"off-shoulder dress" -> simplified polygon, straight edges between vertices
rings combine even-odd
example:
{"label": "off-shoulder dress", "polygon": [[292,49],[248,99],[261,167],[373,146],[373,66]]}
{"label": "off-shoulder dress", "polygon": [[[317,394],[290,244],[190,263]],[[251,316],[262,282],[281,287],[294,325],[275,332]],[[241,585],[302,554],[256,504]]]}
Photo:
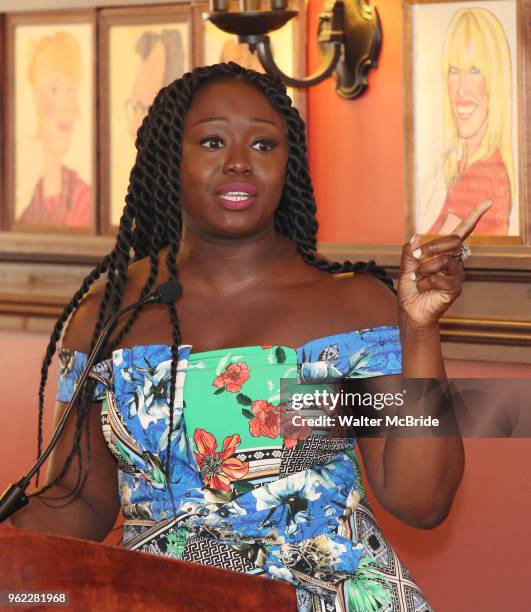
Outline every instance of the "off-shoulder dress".
{"label": "off-shoulder dress", "polygon": [[[180,345],[170,452],[170,475],[168,483],[163,469],[168,441],[171,351],[168,345],[151,345],[115,350],[111,359],[96,364],[90,375],[97,381],[93,399],[102,402],[101,414],[104,437],[117,462],[120,499],[124,518],[124,547],[285,581],[296,587],[298,612],[353,610],[363,612],[378,610],[421,612],[433,610],[398,557],[386,541],[367,502],[354,449],[356,440],[317,436],[305,437],[301,432],[280,436],[280,380],[290,377],[311,384],[325,380],[398,374],[401,370],[401,353],[398,327],[384,326],[314,339],[297,348],[285,346],[249,346],[194,353],[191,345]],[[58,401],[68,402],[87,359],[86,354],[61,348]]]}

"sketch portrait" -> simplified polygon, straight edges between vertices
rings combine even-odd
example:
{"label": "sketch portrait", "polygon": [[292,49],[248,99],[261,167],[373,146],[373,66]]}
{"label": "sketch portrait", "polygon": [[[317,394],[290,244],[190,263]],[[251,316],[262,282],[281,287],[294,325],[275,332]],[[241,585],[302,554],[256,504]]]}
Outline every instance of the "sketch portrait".
{"label": "sketch portrait", "polygon": [[94,149],[93,128],[94,91],[93,86],[93,26],[89,23],[51,23],[39,25],[19,25],[14,29],[13,54],[14,108],[13,193],[13,222],[22,229],[42,229],[49,232],[59,228],[91,228],[94,223],[93,153]]}
{"label": "sketch portrait", "polygon": [[507,0],[488,1],[461,3],[424,3],[414,5],[412,23],[413,148],[415,231],[425,234],[449,234],[475,206],[484,201],[492,201],[493,205],[477,225],[476,236],[518,236],[520,232],[520,211],[518,194],[517,53],[516,2]]}
{"label": "sketch portrait", "polygon": [[141,24],[136,23],[132,24],[111,25],[108,31],[108,63],[108,122],[109,152],[108,165],[109,179],[107,188],[109,193],[109,225],[118,225],[127,189],[130,170],[134,163],[136,150],[134,146],[137,132],[150,106],[159,90],[191,68],[189,26],[186,22],[164,23],[152,23],[146,21]]}

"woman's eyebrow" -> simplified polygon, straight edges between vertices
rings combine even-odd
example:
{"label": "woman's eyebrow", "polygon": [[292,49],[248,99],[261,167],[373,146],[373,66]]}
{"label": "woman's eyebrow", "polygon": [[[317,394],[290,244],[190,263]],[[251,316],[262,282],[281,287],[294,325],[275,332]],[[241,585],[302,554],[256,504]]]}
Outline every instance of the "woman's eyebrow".
{"label": "woman's eyebrow", "polygon": [[206,117],[208,118],[201,119],[193,124],[193,126],[203,123],[212,122],[223,121],[227,122],[229,118],[223,117]]}
{"label": "woman's eyebrow", "polygon": [[[218,116],[220,117],[209,117],[201,119],[194,123],[193,126],[204,123],[213,122],[217,122],[222,121],[227,122],[230,120],[226,117]],[[279,129],[278,124],[270,120],[262,118],[252,118],[250,122],[263,123],[274,126],[275,128]]]}
{"label": "woman's eyebrow", "polygon": [[273,121],[261,118],[254,118],[251,120],[252,122],[263,123],[268,124],[273,126],[277,128],[279,128],[279,125]]}

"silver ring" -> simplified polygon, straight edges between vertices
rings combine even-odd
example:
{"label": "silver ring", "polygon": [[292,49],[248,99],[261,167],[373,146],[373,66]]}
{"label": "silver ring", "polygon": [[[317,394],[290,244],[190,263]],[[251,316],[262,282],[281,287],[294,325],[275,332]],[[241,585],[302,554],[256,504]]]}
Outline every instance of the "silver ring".
{"label": "silver ring", "polygon": [[472,252],[472,251],[468,244],[463,244],[461,248],[457,254],[456,257],[461,263],[464,263],[470,256]]}

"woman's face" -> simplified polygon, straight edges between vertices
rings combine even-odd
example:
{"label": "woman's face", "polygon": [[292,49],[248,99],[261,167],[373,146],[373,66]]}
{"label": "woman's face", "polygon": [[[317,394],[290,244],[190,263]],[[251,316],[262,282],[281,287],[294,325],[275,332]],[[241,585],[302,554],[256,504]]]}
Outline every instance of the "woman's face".
{"label": "woman's face", "polygon": [[281,115],[257,89],[234,79],[210,84],[197,92],[185,117],[182,153],[181,181],[183,216],[187,229],[212,236],[246,236],[272,225],[275,211],[279,203],[283,189],[288,155],[285,124]]}
{"label": "woman's face", "polygon": [[447,79],[448,91],[453,114],[456,120],[459,136],[464,139],[470,139],[483,134],[487,127],[488,109],[488,94],[486,80],[480,69],[473,65],[467,68],[461,68],[454,65],[450,65]]}
{"label": "woman's face", "polygon": [[65,155],[70,145],[72,133],[79,115],[79,108],[77,98],[77,85],[71,77],[63,72],[48,70],[46,66],[42,66],[37,72],[34,87],[37,116],[40,129],[39,134],[44,143],[47,153],[61,157]]}

